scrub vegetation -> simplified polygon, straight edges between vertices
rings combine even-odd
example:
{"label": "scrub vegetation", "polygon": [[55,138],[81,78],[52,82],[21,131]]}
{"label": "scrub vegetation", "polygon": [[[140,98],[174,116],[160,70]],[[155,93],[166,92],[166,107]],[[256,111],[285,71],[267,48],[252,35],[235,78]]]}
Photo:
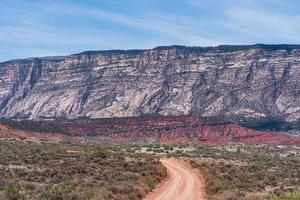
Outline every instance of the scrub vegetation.
{"label": "scrub vegetation", "polygon": [[36,143],[18,140],[0,140],[0,199],[47,199],[51,200],[72,199],[114,199],[118,200],[127,199],[140,199],[147,193],[153,189],[166,175],[166,171],[157,158],[149,154],[143,154],[131,153],[120,147],[108,145],[104,146],[96,145],[92,146],[73,144],[45,143],[47,142]]}

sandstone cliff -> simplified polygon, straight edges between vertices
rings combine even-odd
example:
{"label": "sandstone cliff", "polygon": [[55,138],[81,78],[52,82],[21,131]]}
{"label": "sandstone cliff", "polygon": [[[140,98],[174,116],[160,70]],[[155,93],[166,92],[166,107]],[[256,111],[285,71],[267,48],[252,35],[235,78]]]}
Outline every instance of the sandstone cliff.
{"label": "sandstone cliff", "polygon": [[251,45],[249,46],[224,46],[203,48],[199,47],[185,47],[181,46],[159,47],[151,50],[107,51],[92,51],[64,57],[51,57],[16,60],[0,63],[0,117],[26,119],[72,118],[85,117],[95,118],[140,116],[145,114],[176,115],[192,114],[203,116],[222,116],[232,119],[272,118],[278,117],[288,121],[299,121],[300,117],[300,45]]}

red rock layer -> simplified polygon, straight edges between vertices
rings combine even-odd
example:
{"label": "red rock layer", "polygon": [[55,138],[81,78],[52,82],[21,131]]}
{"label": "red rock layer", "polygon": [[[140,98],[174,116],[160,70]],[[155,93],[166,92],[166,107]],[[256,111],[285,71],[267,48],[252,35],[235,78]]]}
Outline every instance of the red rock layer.
{"label": "red rock layer", "polygon": [[96,136],[109,137],[121,141],[143,141],[148,142],[153,141],[165,143],[197,143],[220,144],[236,143],[259,144],[300,144],[300,137],[278,132],[261,132],[242,127],[234,123],[229,122],[223,123],[206,123],[195,117],[191,116],[178,116],[166,117],[159,116],[155,117],[133,118],[98,120],[76,120],[59,122],[59,126],[68,133],[74,136]]}
{"label": "red rock layer", "polygon": [[0,124],[0,138],[20,138],[32,141],[37,141],[42,140],[56,142],[61,142],[65,141],[70,142],[76,142],[76,138],[66,135],[58,133],[46,133],[32,132],[13,129],[5,125]]}

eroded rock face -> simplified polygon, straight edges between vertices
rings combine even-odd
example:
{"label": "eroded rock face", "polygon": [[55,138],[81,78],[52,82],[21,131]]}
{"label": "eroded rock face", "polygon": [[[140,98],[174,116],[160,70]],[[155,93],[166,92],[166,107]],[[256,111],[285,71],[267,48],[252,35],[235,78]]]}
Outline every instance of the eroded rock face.
{"label": "eroded rock face", "polygon": [[155,116],[153,117],[121,118],[90,120],[92,119],[78,120],[70,120],[54,122],[49,122],[59,127],[65,133],[74,136],[97,136],[104,137],[123,142],[148,142],[171,143],[210,144],[224,144],[235,143],[258,144],[300,145],[300,136],[295,136],[279,132],[261,132],[242,127],[232,122],[216,123],[207,123],[196,117],[190,116]]}
{"label": "eroded rock face", "polygon": [[297,145],[300,145],[300,136],[293,135],[281,132],[262,132],[239,126],[238,124],[231,122],[206,122],[197,117],[189,115],[183,116],[150,116],[123,118],[95,119],[82,119],[35,121],[30,121],[2,120],[0,123],[0,137],[9,138],[25,138],[31,140],[44,140],[68,142],[78,142],[83,143],[91,141],[111,141],[119,143],[159,143],[182,144],[232,144],[236,143],[255,144]]}
{"label": "eroded rock face", "polygon": [[224,46],[209,48],[175,46],[169,47],[161,47],[150,50],[110,51],[86,52],[64,57],[37,58],[11,61],[0,63],[0,117],[13,117],[23,119],[39,119],[63,117],[70,118],[86,117],[97,118],[138,116],[147,114],[176,115],[194,114],[204,116],[225,116],[232,119],[237,117],[250,118],[280,117],[288,121],[296,121],[300,119],[300,46],[280,45],[255,45],[251,46]]}

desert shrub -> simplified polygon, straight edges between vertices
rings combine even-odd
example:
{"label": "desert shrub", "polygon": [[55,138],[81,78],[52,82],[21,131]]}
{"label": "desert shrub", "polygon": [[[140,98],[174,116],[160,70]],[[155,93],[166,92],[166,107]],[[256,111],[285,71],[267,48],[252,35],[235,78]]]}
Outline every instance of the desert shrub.
{"label": "desert shrub", "polygon": [[180,155],[184,152],[181,150],[176,150],[175,153],[175,155]]}
{"label": "desert shrub", "polygon": [[102,158],[107,158],[109,156],[109,152],[105,149],[103,148],[99,148],[95,150],[97,151],[94,152],[94,156]]}
{"label": "desert shrub", "polygon": [[[300,158],[292,156],[295,152],[300,151],[292,147],[282,147],[263,145],[247,145],[239,146],[234,146],[200,147],[194,150],[191,158],[185,157],[189,160],[192,167],[199,168],[205,179],[205,186],[209,199],[218,199],[227,200],[231,199],[248,200],[256,200],[264,196],[270,196],[275,195],[274,200],[289,199],[289,196],[295,196],[295,194],[283,194],[293,189],[299,188],[300,184],[300,169]],[[300,199],[296,193],[296,199]]]}
{"label": "desert shrub", "polygon": [[[52,187],[45,192],[43,193],[42,197],[47,198],[45,199],[55,200],[66,199],[70,197],[72,192],[76,187],[76,184],[71,182],[65,182],[63,183],[62,183]],[[72,195],[73,197],[75,196],[73,195]]]}
{"label": "desert shrub", "polygon": [[14,185],[10,185],[6,187],[5,190],[5,195],[6,199],[11,200],[17,200],[21,199],[20,191],[18,187]]}
{"label": "desert shrub", "polygon": [[281,194],[277,196],[275,196],[268,198],[262,199],[265,200],[299,200],[300,198],[300,191],[296,191],[289,193],[285,194]]}
{"label": "desert shrub", "polygon": [[156,183],[152,180],[151,179],[147,181],[147,185],[152,191],[155,187]]}
{"label": "desert shrub", "polygon": [[[128,147],[119,147],[104,145],[100,147],[93,144],[86,145],[74,144],[38,143],[23,141],[6,141],[0,140],[0,200],[17,198],[32,199],[51,200],[78,199],[82,200],[95,199],[103,199],[120,200],[131,199],[135,200],[144,198],[145,194],[166,176],[166,172],[164,168],[153,155],[145,154],[131,153],[120,150]],[[19,184],[18,185],[7,189],[8,181]],[[11,198],[7,198],[5,193],[9,194]]]}

